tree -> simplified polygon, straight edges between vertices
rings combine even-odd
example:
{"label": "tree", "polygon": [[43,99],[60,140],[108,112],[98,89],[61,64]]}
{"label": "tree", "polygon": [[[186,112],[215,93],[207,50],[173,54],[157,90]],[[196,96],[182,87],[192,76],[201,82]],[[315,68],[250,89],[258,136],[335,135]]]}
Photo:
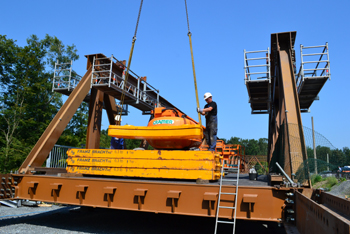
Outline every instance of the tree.
{"label": "tree", "polygon": [[68,59],[76,60],[78,56],[74,45],[65,47],[62,42],[55,37],[46,35],[45,39],[41,40],[35,35],[30,36],[27,40],[27,44],[23,47],[16,45],[16,41],[9,39],[4,35],[0,35],[0,85],[1,89],[0,100],[1,107],[0,114],[0,150],[2,153],[0,159],[4,159],[0,164],[0,170],[5,172],[16,169],[22,162],[27,154],[39,138],[50,122],[62,104],[61,94],[52,92],[53,65],[53,61],[59,58],[65,61]]}

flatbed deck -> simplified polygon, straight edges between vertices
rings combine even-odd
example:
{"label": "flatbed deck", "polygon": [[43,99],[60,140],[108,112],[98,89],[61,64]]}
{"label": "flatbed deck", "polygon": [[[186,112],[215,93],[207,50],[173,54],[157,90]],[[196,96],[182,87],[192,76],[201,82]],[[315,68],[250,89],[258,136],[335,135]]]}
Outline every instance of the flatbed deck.
{"label": "flatbed deck", "polygon": [[[184,184],[188,184],[192,185],[192,184],[215,185],[219,185],[219,180],[215,180],[206,182],[205,181],[201,182],[194,180],[179,180],[169,179],[149,178],[127,177],[114,177],[100,176],[90,175],[86,175],[82,177],[74,177],[77,178],[92,178],[110,180],[115,180],[127,182],[129,181],[132,182],[148,182],[163,183]],[[258,176],[257,180],[249,180],[249,174],[240,174],[239,177],[239,186],[243,186],[266,187],[270,187],[268,184],[267,177],[266,175],[262,175]],[[225,177],[226,178],[234,179],[238,177],[234,174],[230,174]],[[226,186],[235,186],[233,182],[229,183],[230,182],[224,182],[222,183]]]}
{"label": "flatbed deck", "polygon": [[[157,213],[169,213],[194,216],[211,217],[215,217],[219,191],[219,181],[214,181],[207,183],[200,183],[194,180],[189,181],[179,180],[157,179],[146,179],[119,177],[75,176],[67,177],[66,173],[54,175],[42,175],[12,174],[15,186],[14,199],[27,199],[55,203],[126,210],[136,210]],[[242,174],[239,181],[238,192],[237,219],[263,220],[267,221],[280,222],[281,216],[281,208],[284,204],[286,197],[286,193],[291,190],[288,188],[277,188],[267,185],[267,182],[263,180],[264,176],[260,176],[257,181],[250,181],[247,174]],[[221,195],[220,205],[230,207],[234,207],[234,195]],[[236,188],[233,184],[228,183],[224,183],[222,187],[222,192],[236,193]],[[233,209],[226,209],[220,212],[220,217],[231,219],[233,216]],[[274,204],[273,208],[270,204]]]}

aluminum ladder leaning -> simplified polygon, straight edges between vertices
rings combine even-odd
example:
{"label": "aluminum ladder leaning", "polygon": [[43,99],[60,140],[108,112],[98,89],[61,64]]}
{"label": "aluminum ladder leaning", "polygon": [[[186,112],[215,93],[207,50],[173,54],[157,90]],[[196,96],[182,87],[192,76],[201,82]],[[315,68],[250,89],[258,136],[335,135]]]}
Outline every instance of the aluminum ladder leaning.
{"label": "aluminum ladder leaning", "polygon": [[[217,233],[218,224],[221,223],[229,224],[233,225],[233,234],[235,233],[236,221],[236,209],[237,205],[238,187],[239,178],[240,164],[240,159],[238,159],[238,161],[237,168],[225,167],[225,163],[223,163],[221,170],[220,182],[219,193],[217,208],[216,215],[215,229],[214,234],[218,234]],[[229,209],[233,210],[233,221],[229,221],[219,220],[219,213],[220,209]],[[233,195],[234,197],[234,207],[222,206],[220,205],[221,195]],[[222,192],[222,186],[223,182],[236,182],[235,191],[234,193],[226,192]],[[223,174],[226,172],[224,170],[225,168],[229,175],[229,173],[236,172],[236,179],[227,179],[223,178]]]}

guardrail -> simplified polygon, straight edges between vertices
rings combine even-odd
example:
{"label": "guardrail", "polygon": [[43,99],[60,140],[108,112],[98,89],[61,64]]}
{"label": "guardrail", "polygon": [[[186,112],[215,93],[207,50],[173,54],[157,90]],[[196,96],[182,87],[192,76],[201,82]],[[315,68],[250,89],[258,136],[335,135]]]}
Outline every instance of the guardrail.
{"label": "guardrail", "polygon": [[[125,89],[126,94],[133,98],[136,102],[136,104],[143,102],[148,104],[153,107],[159,104],[159,90],[156,89],[148,83],[146,82],[144,78],[137,75],[130,70],[128,71],[131,73],[137,78],[137,86],[133,84],[128,81],[125,84],[125,73],[123,70],[122,77],[112,71],[113,63],[121,63],[113,55],[108,58],[98,58],[94,57],[91,82],[91,86],[107,86],[118,90],[122,92]],[[157,98],[153,98],[152,96],[148,95],[148,92],[153,92],[157,94]]]}
{"label": "guardrail", "polygon": [[[310,79],[311,78],[317,79],[318,78],[326,78],[331,79],[330,64],[329,56],[328,43],[324,45],[314,46],[306,46],[300,45],[300,49],[301,63],[300,69],[296,79],[298,90],[302,87],[302,83],[306,78]],[[305,50],[309,51],[309,53],[305,53]]]}
{"label": "guardrail", "polygon": [[[270,55],[269,48],[266,50],[252,51],[248,51],[244,50],[244,63],[245,79],[245,83],[251,81],[264,79],[269,81],[270,84],[271,82],[270,67]],[[253,54],[258,57],[255,57],[249,56],[248,54]],[[266,71],[262,69],[260,68],[266,68]]]}

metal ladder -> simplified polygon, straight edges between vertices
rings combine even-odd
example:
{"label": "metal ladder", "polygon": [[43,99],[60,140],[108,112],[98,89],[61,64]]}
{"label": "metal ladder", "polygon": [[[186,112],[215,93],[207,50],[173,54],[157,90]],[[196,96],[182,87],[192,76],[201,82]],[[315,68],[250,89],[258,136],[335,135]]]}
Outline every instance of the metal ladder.
{"label": "metal ladder", "polygon": [[[235,233],[236,221],[236,209],[237,205],[238,187],[239,178],[240,164],[240,158],[238,161],[237,168],[225,167],[225,163],[224,162],[221,169],[220,184],[219,193],[217,209],[216,216],[215,229],[214,234],[216,234],[218,225],[220,223],[230,224],[233,225],[233,234]],[[233,221],[234,222],[230,221],[219,220],[219,210],[222,209],[229,209],[233,210],[234,214],[233,215]],[[222,193],[224,195],[232,195],[235,197],[234,200],[234,207],[221,206],[220,203]],[[222,191],[222,186],[223,182],[236,182],[235,193],[223,192]],[[229,174],[231,172],[236,172],[237,178],[235,179],[224,179],[222,175],[226,172]],[[225,171],[223,170],[226,169]]]}

